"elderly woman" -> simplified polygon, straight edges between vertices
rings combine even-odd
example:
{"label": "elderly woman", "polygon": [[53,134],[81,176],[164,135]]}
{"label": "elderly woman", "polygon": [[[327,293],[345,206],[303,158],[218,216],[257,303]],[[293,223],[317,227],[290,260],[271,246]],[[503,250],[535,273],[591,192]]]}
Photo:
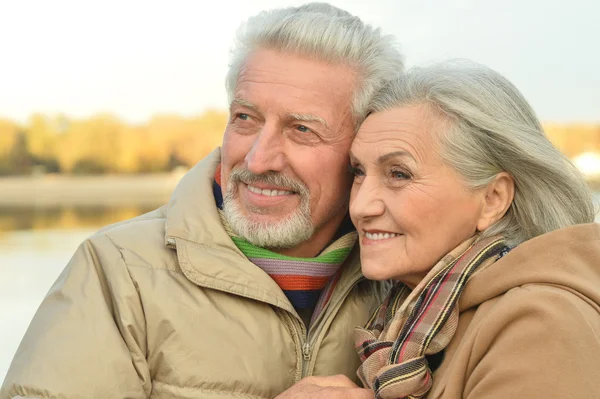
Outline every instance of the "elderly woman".
{"label": "elderly woman", "polygon": [[414,69],[391,83],[376,96],[371,114],[360,128],[351,150],[351,166],[354,176],[350,212],[359,233],[363,274],[369,279],[397,281],[392,291],[365,327],[355,330],[355,342],[362,364],[357,374],[367,390],[359,389],[343,377],[310,378],[300,382],[280,397],[312,397],[441,398],[600,398],[600,228],[594,222],[594,212],[590,192],[576,168],[547,140],[534,113],[517,89],[499,74],[479,65],[455,62]]}

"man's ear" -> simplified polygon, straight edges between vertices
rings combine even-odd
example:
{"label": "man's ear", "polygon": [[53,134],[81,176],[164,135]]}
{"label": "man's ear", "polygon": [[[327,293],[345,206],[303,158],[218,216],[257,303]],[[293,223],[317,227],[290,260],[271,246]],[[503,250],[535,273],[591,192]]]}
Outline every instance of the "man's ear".
{"label": "man's ear", "polygon": [[477,231],[484,231],[503,217],[511,205],[514,198],[514,180],[512,176],[506,172],[500,172],[486,187],[484,201],[480,218],[477,224]]}

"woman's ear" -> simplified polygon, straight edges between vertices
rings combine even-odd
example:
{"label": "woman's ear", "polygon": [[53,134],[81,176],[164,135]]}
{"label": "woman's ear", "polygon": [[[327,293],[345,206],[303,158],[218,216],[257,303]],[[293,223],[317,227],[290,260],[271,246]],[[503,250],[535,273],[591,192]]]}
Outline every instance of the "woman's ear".
{"label": "woman's ear", "polygon": [[512,176],[506,172],[501,172],[486,186],[485,193],[484,202],[480,218],[477,224],[477,231],[484,231],[503,217],[511,205],[514,198],[514,180]]}

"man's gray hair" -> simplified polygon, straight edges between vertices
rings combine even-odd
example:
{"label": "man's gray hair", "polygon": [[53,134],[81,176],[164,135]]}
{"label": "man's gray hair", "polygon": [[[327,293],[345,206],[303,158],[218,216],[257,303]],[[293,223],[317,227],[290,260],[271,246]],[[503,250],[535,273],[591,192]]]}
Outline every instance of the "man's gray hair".
{"label": "man's gray hair", "polygon": [[391,82],[375,95],[370,111],[377,112],[401,106],[427,104],[444,122],[440,134],[440,148],[442,159],[462,176],[468,187],[475,188],[485,187],[498,173],[505,171],[513,177],[515,182],[515,194],[513,202],[503,218],[485,231],[483,237],[501,233],[514,245],[539,235],[574,224],[593,222],[595,213],[591,193],[580,172],[547,138],[533,110],[519,91],[505,78],[493,70],[469,61],[455,60],[412,69]]}
{"label": "man's gray hair", "polygon": [[290,7],[262,12],[250,18],[238,29],[235,42],[231,52],[230,64],[227,76],[226,85],[230,103],[233,99],[235,89],[240,71],[249,54],[255,49],[269,49],[283,52],[287,52],[338,65],[346,65],[356,72],[357,82],[352,103],[353,117],[357,128],[366,116],[366,110],[374,92],[387,80],[397,75],[403,68],[403,58],[395,44],[392,36],[383,36],[380,31],[364,23],[358,18],[343,10],[325,3],[309,3],[298,7]]}

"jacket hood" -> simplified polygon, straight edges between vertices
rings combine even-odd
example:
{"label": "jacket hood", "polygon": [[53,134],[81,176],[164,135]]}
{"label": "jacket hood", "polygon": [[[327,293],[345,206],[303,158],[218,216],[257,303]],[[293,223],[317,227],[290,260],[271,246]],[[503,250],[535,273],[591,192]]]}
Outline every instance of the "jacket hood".
{"label": "jacket hood", "polygon": [[513,288],[529,284],[542,284],[556,286],[572,292],[600,310],[600,225],[593,223],[572,226],[551,232],[534,238],[520,244],[499,260],[486,268],[478,271],[472,276],[461,296],[459,304],[460,311],[467,310],[495,297],[502,295]]}

